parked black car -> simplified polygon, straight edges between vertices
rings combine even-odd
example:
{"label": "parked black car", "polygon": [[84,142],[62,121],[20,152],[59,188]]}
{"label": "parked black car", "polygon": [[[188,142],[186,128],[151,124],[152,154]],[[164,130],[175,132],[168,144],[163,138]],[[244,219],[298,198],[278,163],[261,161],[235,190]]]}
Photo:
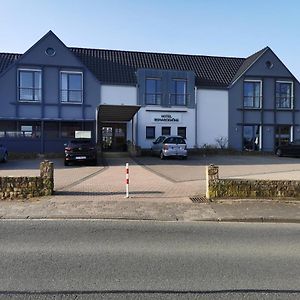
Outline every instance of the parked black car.
{"label": "parked black car", "polygon": [[275,154],[278,156],[300,156],[300,140],[296,140],[296,141],[288,143],[288,144],[278,146],[275,151]]}
{"label": "parked black car", "polygon": [[6,147],[4,145],[0,144],[0,162],[7,162],[8,156],[8,151]]}
{"label": "parked black car", "polygon": [[72,139],[67,144],[66,142],[64,151],[65,153],[64,165],[66,166],[73,162],[84,162],[89,163],[93,165],[97,165],[97,151],[95,143],[93,143],[91,139]]}

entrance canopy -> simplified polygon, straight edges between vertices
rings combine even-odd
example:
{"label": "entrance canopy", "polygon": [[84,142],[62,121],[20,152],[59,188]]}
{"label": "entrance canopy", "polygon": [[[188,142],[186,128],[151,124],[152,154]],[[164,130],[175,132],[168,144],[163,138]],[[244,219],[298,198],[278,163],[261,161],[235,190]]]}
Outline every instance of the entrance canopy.
{"label": "entrance canopy", "polygon": [[127,122],[131,120],[138,111],[139,110],[141,106],[137,105],[112,105],[102,104],[98,106],[98,120],[101,122]]}

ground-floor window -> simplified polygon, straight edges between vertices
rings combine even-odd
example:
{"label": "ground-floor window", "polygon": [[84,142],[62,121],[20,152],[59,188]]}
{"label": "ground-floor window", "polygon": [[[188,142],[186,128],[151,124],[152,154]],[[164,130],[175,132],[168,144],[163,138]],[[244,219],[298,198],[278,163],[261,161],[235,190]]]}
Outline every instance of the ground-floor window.
{"label": "ground-floor window", "polygon": [[247,151],[256,151],[260,150],[260,126],[258,125],[246,125],[248,126],[243,126],[243,149]]}
{"label": "ground-floor window", "polygon": [[291,126],[287,125],[278,125],[280,126],[276,126],[275,135],[275,146],[278,147],[278,146],[288,144],[291,140]]}
{"label": "ground-floor window", "polygon": [[185,140],[186,138],[186,127],[178,127],[177,130],[177,135],[178,135],[184,138]]}
{"label": "ground-floor window", "polygon": [[66,138],[74,138],[75,136],[75,131],[79,131],[82,130],[82,123],[80,122],[62,122],[61,125],[61,137]]}
{"label": "ground-floor window", "polygon": [[153,126],[147,126],[146,129],[146,139],[154,139],[155,137],[155,127]]}
{"label": "ground-floor window", "polygon": [[171,135],[171,127],[162,127],[162,132],[161,130],[162,134],[163,135]]}

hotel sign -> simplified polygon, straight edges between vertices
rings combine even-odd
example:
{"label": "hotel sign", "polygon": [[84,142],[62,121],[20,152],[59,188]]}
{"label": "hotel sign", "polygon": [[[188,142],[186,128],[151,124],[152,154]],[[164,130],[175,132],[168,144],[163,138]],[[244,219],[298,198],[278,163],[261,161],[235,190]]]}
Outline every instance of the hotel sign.
{"label": "hotel sign", "polygon": [[181,114],[179,113],[175,113],[165,112],[167,113],[152,114],[151,118],[151,122],[154,123],[181,123]]}

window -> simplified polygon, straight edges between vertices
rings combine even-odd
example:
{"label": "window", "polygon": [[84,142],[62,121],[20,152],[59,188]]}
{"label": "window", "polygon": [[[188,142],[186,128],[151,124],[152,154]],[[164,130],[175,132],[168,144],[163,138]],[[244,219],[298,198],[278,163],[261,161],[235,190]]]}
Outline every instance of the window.
{"label": "window", "polygon": [[153,126],[147,126],[146,129],[146,139],[154,139],[155,137],[155,127]]}
{"label": "window", "polygon": [[261,106],[261,99],[262,95],[261,90],[261,81],[251,81],[253,82],[248,81],[244,81],[244,107],[247,108],[260,108]]}
{"label": "window", "polygon": [[157,78],[149,78],[147,79],[146,80],[146,97],[145,99],[146,105],[160,105],[161,103],[161,79]]}
{"label": "window", "polygon": [[186,90],[187,82],[186,80],[174,79],[172,80],[171,93],[171,105],[184,106],[187,104],[187,94]]}
{"label": "window", "polygon": [[18,86],[19,94],[19,101],[41,101],[41,71],[39,70],[19,70],[19,76],[18,80],[19,88]]}
{"label": "window", "polygon": [[186,138],[186,127],[178,127],[177,130],[177,135],[178,135],[184,138],[185,140]]}
{"label": "window", "polygon": [[75,131],[79,131],[82,130],[82,123],[80,122],[62,122],[61,125],[61,137],[66,138],[74,138],[75,136]]}
{"label": "window", "polygon": [[71,102],[72,103],[82,103],[83,99],[82,78],[82,73],[76,72],[61,72],[61,102],[67,103]]}
{"label": "window", "polygon": [[171,133],[171,127],[162,127],[162,135],[170,135]]}
{"label": "window", "polygon": [[291,140],[291,126],[281,125],[280,126],[276,126],[275,135],[275,145],[276,147],[282,145],[288,144]]}
{"label": "window", "polygon": [[260,150],[260,126],[256,125],[249,125],[243,127],[243,149],[247,151],[256,151]]}
{"label": "window", "polygon": [[30,138],[40,138],[41,136],[41,123],[39,122],[21,122],[19,125],[19,132],[21,137]]}
{"label": "window", "polygon": [[292,108],[293,90],[293,83],[291,82],[282,82],[278,81],[277,83],[276,81],[276,108]]}

